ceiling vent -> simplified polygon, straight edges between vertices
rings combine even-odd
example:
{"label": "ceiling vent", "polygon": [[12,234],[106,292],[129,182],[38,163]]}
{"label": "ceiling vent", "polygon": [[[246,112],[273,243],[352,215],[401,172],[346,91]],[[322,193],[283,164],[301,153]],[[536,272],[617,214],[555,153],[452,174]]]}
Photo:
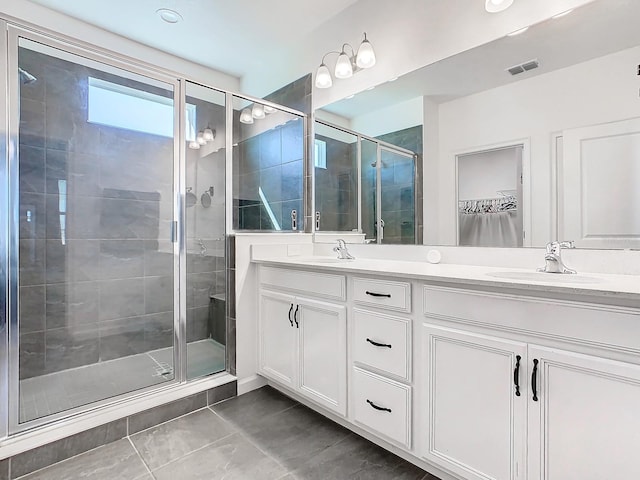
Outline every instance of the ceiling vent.
{"label": "ceiling vent", "polygon": [[539,64],[538,60],[532,60],[522,64],[511,67],[506,70],[512,75],[516,75],[538,68]]}

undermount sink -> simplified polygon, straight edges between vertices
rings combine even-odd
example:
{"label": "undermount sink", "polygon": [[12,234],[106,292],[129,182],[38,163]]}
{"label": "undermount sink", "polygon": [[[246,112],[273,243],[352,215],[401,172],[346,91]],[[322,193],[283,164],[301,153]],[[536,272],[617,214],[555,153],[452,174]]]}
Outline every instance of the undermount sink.
{"label": "undermount sink", "polygon": [[601,283],[603,280],[593,277],[585,276],[578,274],[559,274],[539,272],[516,272],[510,271],[508,272],[494,272],[486,273],[487,276],[503,279],[545,282],[553,283],[574,284],[594,284]]}

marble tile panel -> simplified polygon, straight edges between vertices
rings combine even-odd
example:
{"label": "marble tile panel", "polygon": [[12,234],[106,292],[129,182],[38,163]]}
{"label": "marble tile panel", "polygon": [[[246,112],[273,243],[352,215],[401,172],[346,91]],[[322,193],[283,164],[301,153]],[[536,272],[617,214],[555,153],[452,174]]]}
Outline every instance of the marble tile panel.
{"label": "marble tile panel", "polygon": [[233,433],[233,429],[226,422],[209,410],[205,408],[133,435],[131,439],[142,458],[151,470],[155,470],[190,453],[225,437]]}
{"label": "marble tile panel", "polygon": [[223,401],[233,398],[237,396],[237,381],[236,380],[214,388],[207,391],[207,402],[210,406]]}
{"label": "marble tile panel", "polygon": [[99,480],[135,480],[148,476],[147,470],[143,462],[127,439],[122,439],[115,442],[87,452],[24,477],[20,480],[63,480],[76,479]]}
{"label": "marble tile panel", "polygon": [[[96,454],[88,457],[88,466],[94,465],[102,457],[109,464],[118,465],[117,456],[108,454],[112,452],[116,452],[123,448],[121,443],[117,445],[112,442],[126,437],[126,420],[122,419],[77,434],[28,451],[12,457],[11,462],[12,477],[17,478],[79,454],[109,443],[104,451],[94,450]],[[51,480],[55,478],[65,479],[85,477],[70,475],[66,470],[66,463],[55,466],[56,471],[60,472],[61,477],[45,476],[38,477],[34,476],[31,480],[39,478]],[[111,477],[95,477],[96,479],[101,478],[109,479]]]}
{"label": "marble tile panel", "polygon": [[207,396],[206,392],[202,392],[140,413],[133,415],[128,418],[130,435],[160,424],[202,408],[206,406],[207,400]]}
{"label": "marble tile panel", "polygon": [[37,100],[32,100],[28,98],[22,98],[20,104],[19,141],[20,145],[27,145],[37,147],[44,147],[46,135],[45,132],[45,103]]}
{"label": "marble tile panel", "polygon": [[162,277],[144,277],[145,297],[145,313],[150,314],[166,312],[172,312],[174,308],[174,299],[173,276],[166,276]]}
{"label": "marble tile panel", "polygon": [[231,375],[236,375],[236,366],[237,364],[236,357],[237,359],[236,320],[227,316],[227,328],[226,355],[226,361],[227,369]]}
{"label": "marble tile panel", "polygon": [[40,285],[45,283],[45,271],[46,245],[45,240],[27,239],[21,239],[19,243],[19,281],[20,285]]}
{"label": "marble tile panel", "polygon": [[92,364],[99,361],[99,347],[98,328],[95,326],[74,326],[71,327],[47,330],[46,335],[46,371],[50,373],[81,366]]}
{"label": "marble tile panel", "polygon": [[19,191],[26,193],[36,193],[45,194],[45,151],[43,148],[33,147],[26,145],[22,145],[19,150]]}
{"label": "marble tile panel", "polygon": [[42,284],[41,286],[24,286],[19,288],[19,306],[20,328],[20,334],[45,330],[45,288]]}
{"label": "marble tile panel", "polygon": [[41,375],[45,373],[45,333],[42,331],[39,332],[20,334],[19,359],[19,373],[20,379],[25,379]]}
{"label": "marble tile panel", "polygon": [[212,410],[240,430],[247,431],[255,427],[269,415],[274,415],[295,406],[297,402],[283,395],[271,387],[266,387],[253,391],[238,397],[231,402],[225,402],[212,406]]}
{"label": "marble tile panel", "polygon": [[188,478],[192,480],[240,480],[247,479],[276,480],[287,474],[286,470],[239,435],[234,434],[194,452],[153,472],[157,480],[172,480],[180,478]]}
{"label": "marble tile panel", "polygon": [[135,278],[133,279],[107,280],[100,282],[100,307],[99,316],[100,320],[109,320],[128,317],[138,316],[144,314],[144,278]]}
{"label": "marble tile panel", "polygon": [[45,195],[32,193],[21,193],[19,201],[19,239],[44,239],[46,236],[47,215],[46,217],[46,202]]}
{"label": "marble tile panel", "polygon": [[191,342],[204,339],[209,338],[210,334],[209,329],[209,306],[203,307],[191,308],[187,310],[187,342]]}
{"label": "marble tile panel", "polygon": [[426,472],[391,453],[356,435],[352,435],[312,457],[300,467],[293,472],[293,479],[298,480],[341,480],[345,479],[356,480],[422,480]]}
{"label": "marble tile panel", "polygon": [[100,240],[100,255],[99,259],[100,273],[100,279],[104,280],[115,279],[121,279],[137,277],[142,277],[144,274],[144,240]]}
{"label": "marble tile panel", "polygon": [[160,314],[145,315],[145,329],[144,336],[147,347],[149,350],[153,350],[172,346],[174,339],[174,316],[173,312],[158,313]]}
{"label": "marble tile panel", "polygon": [[100,361],[110,360],[146,352],[148,349],[145,339],[145,335],[146,321],[144,317],[132,317],[128,318],[100,322],[99,327],[99,349]]}
{"label": "marble tile panel", "polygon": [[98,321],[100,309],[100,291],[98,282],[79,282],[77,283],[71,283],[49,284],[46,287],[46,325],[48,329],[94,324]]}

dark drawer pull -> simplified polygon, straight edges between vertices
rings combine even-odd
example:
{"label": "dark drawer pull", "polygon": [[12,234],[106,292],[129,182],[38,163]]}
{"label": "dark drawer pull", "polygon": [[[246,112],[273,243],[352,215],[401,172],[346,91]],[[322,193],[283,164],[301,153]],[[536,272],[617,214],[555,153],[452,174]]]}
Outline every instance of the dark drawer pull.
{"label": "dark drawer pull", "polygon": [[376,410],[381,411],[385,411],[391,413],[392,411],[391,409],[383,407],[381,407],[377,405],[368,399],[366,401],[370,406]]}
{"label": "dark drawer pull", "polygon": [[531,383],[533,395],[532,399],[537,402],[538,400],[537,383],[537,373],[539,360],[535,359],[534,358],[533,363],[534,364],[533,368],[531,380]]}
{"label": "dark drawer pull", "polygon": [[296,326],[296,328],[299,328],[299,322],[298,317],[299,305],[296,305],[296,308],[294,312],[294,319]]}
{"label": "dark drawer pull", "polygon": [[294,305],[292,303],[291,305],[288,314],[288,318],[291,325],[293,328],[293,321],[291,316]]}
{"label": "dark drawer pull", "polygon": [[518,355],[516,357],[516,365],[514,371],[515,396],[519,396],[521,395],[520,391],[519,378],[520,365],[521,357],[522,356]]}
{"label": "dark drawer pull", "polygon": [[391,298],[391,294],[385,294],[368,291],[364,292],[368,295],[375,297],[382,297]]}
{"label": "dark drawer pull", "polygon": [[377,347],[383,347],[391,349],[393,345],[389,344],[385,344],[376,342],[368,338],[367,337],[366,341]]}

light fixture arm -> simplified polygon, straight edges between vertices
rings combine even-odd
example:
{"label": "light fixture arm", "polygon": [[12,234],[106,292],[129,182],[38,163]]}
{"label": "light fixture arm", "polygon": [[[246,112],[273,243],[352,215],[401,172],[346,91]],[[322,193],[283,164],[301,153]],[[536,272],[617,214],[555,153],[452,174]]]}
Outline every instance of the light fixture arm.
{"label": "light fixture arm", "polygon": [[337,54],[339,55],[343,52],[335,51],[330,51],[326,53],[322,58],[321,64],[325,64],[326,55],[327,56],[331,54]]}
{"label": "light fixture arm", "polygon": [[345,47],[348,46],[351,50],[351,58],[355,57],[356,54],[354,49],[351,44],[347,43],[344,43],[342,46],[342,52],[340,53],[346,53],[345,51]]}

